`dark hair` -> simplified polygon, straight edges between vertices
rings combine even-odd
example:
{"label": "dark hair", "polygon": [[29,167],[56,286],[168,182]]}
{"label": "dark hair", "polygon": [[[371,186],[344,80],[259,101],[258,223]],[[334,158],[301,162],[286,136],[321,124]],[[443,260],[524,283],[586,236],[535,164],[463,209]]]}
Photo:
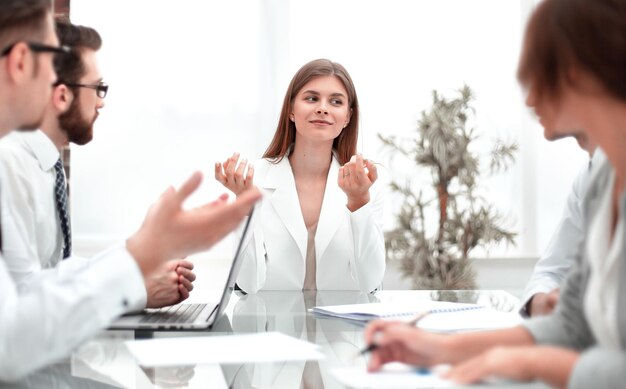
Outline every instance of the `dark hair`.
{"label": "dark hair", "polygon": [[355,88],[351,78],[345,68],[341,65],[326,59],[317,59],[306,64],[295,74],[288,87],[285,95],[277,129],[271,143],[263,156],[276,162],[280,161],[287,153],[290,147],[295,141],[295,124],[289,119],[295,97],[308,82],[317,77],[326,76],[336,76],[343,84],[347,93],[348,105],[351,110],[350,121],[333,143],[333,150],[340,164],[346,164],[356,152],[359,120],[359,107]]}
{"label": "dark hair", "polygon": [[0,0],[0,50],[7,46],[19,41],[43,38],[44,33],[45,19],[51,10],[51,5],[50,0]]}
{"label": "dark hair", "polygon": [[90,49],[96,51],[100,49],[102,45],[102,40],[98,32],[93,28],[71,24],[66,18],[57,18],[56,23],[56,32],[61,45],[70,46],[71,52],[67,55],[59,56],[55,56],[54,62],[55,68],[58,78],[57,85],[65,83],[72,84],[79,83],[86,70],[81,57],[81,52],[86,49]]}
{"label": "dark hair", "polygon": [[578,69],[589,73],[601,83],[607,91],[622,100],[626,100],[626,0],[544,0],[537,8],[531,17],[527,27],[518,69],[518,78],[522,84],[531,84],[538,97],[558,97],[563,83],[569,84],[573,81],[571,77],[573,69]]}

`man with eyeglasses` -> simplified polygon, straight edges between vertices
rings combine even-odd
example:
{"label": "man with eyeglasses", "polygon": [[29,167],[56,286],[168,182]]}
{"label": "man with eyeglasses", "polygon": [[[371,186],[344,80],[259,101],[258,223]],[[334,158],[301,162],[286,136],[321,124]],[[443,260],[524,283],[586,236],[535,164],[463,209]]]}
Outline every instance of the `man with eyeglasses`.
{"label": "man with eyeglasses", "polygon": [[[87,144],[93,138],[93,126],[103,105],[108,87],[103,81],[97,66],[96,55],[102,44],[101,37],[94,29],[74,25],[64,20],[57,20],[56,31],[62,46],[72,49],[62,55],[57,55],[54,61],[58,79],[54,84],[52,96],[47,105],[40,130],[13,132],[0,140],[0,164],[5,170],[3,180],[8,183],[1,194],[6,211],[1,214],[2,225],[16,232],[3,240],[3,254],[7,267],[18,287],[23,287],[40,270],[57,266],[61,260],[69,258],[71,254],[71,230],[67,200],[66,182],[60,155],[62,148],[70,142],[79,145]],[[178,303],[189,297],[195,279],[192,262],[184,260],[171,260],[146,280],[147,300],[145,306],[149,308],[157,308]]]}
{"label": "man with eyeglasses", "polygon": [[[197,172],[178,189],[168,188],[152,206],[138,231],[122,244],[85,261],[71,258],[61,262],[55,269],[42,270],[29,280],[28,284],[18,289],[7,269],[4,257],[0,253],[0,381],[13,381],[70,354],[72,350],[107,326],[118,316],[141,306],[146,300],[145,280],[167,261],[207,249],[237,227],[260,196],[260,192],[254,188],[227,205],[224,195],[216,201],[188,210],[183,209],[184,200],[199,187],[202,176]],[[0,138],[15,128],[32,129],[40,127],[56,79],[52,55],[66,51],[60,47],[54,32],[50,0],[1,0],[0,6]],[[15,238],[15,229],[3,223],[4,213],[11,215],[11,209],[4,206],[4,200],[0,206],[0,249],[3,240],[10,241]],[[5,179],[5,169],[0,168],[0,193],[13,184]],[[77,261],[88,266],[76,266]]]}

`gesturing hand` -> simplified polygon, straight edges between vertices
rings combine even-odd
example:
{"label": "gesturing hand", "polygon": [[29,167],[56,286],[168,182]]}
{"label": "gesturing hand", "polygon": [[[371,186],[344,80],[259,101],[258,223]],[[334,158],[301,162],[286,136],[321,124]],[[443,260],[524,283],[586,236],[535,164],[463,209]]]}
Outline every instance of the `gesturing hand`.
{"label": "gesturing hand", "polygon": [[[348,200],[347,208],[352,212],[357,210],[370,201],[369,189],[378,177],[376,166],[370,160],[364,160],[361,154],[353,155],[351,160],[339,169],[338,184],[341,189],[346,193]],[[367,167],[367,173],[365,169]]]}
{"label": "gesturing hand", "polygon": [[144,276],[151,273],[156,267],[169,259],[185,257],[190,254],[207,249],[220,240],[237,227],[243,218],[248,215],[254,203],[262,197],[260,191],[254,187],[240,194],[235,202],[227,204],[228,195],[223,195],[215,201],[206,204],[192,209],[186,210],[182,208],[184,200],[199,187],[202,177],[201,173],[195,173],[182,186],[178,191],[171,187],[164,192],[156,203],[152,205],[141,227],[126,243],[127,249],[137,262]]}
{"label": "gesturing hand", "polygon": [[239,160],[240,154],[236,152],[222,164],[217,161],[215,165],[215,178],[237,196],[246,190],[251,188],[253,184],[254,169],[253,165],[249,164],[246,159]]}

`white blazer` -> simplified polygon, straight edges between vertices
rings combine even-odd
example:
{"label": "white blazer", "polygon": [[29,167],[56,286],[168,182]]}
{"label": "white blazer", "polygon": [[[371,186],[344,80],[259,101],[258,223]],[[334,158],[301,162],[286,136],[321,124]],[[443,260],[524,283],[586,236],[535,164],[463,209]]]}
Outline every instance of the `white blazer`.
{"label": "white blazer", "polygon": [[[289,160],[285,157],[278,163],[274,164],[264,159],[255,162],[254,182],[264,194],[263,200],[257,204],[251,223],[252,233],[243,243],[242,252],[243,259],[237,283],[240,288],[249,293],[254,293],[260,290],[301,290],[304,282],[306,265],[307,233]],[[337,184],[339,164],[334,156],[329,171],[315,239],[317,290],[358,290],[369,293],[381,285],[385,270],[385,248],[382,228],[383,200],[377,182],[370,189],[370,202],[353,213],[346,208],[347,196]]]}

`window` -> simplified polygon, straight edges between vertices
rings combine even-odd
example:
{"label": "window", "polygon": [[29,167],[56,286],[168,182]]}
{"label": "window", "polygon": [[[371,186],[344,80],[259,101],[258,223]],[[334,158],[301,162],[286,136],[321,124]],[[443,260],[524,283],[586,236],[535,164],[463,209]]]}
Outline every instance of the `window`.
{"label": "window", "polygon": [[[476,126],[487,141],[497,136],[517,140],[521,147],[516,166],[505,175],[488,181],[490,199],[515,222],[513,228],[520,232],[517,248],[494,250],[491,255],[539,255],[548,241],[563,207],[574,177],[587,158],[572,141],[549,143],[542,139],[542,130],[526,110],[515,74],[525,20],[535,1],[468,0],[319,0],[314,3],[291,0],[252,0],[212,2],[193,0],[179,2],[147,0],[94,2],[89,0],[72,0],[72,21],[97,28],[105,41],[99,56],[100,66],[111,89],[96,127],[93,145],[73,148],[73,217],[76,236],[125,236],[136,228],[148,206],[166,185],[182,182],[193,170],[203,169],[207,181],[193,201],[216,196],[224,190],[213,180],[213,163],[239,151],[251,158],[259,157],[271,140],[286,87],[296,69],[311,59],[323,57],[342,63],[353,77],[362,106],[362,135],[359,146],[365,155],[388,165],[375,133],[411,134],[421,111],[429,106],[433,88],[449,94],[466,82],[476,92]],[[391,226],[393,205],[389,203],[386,210]]]}

